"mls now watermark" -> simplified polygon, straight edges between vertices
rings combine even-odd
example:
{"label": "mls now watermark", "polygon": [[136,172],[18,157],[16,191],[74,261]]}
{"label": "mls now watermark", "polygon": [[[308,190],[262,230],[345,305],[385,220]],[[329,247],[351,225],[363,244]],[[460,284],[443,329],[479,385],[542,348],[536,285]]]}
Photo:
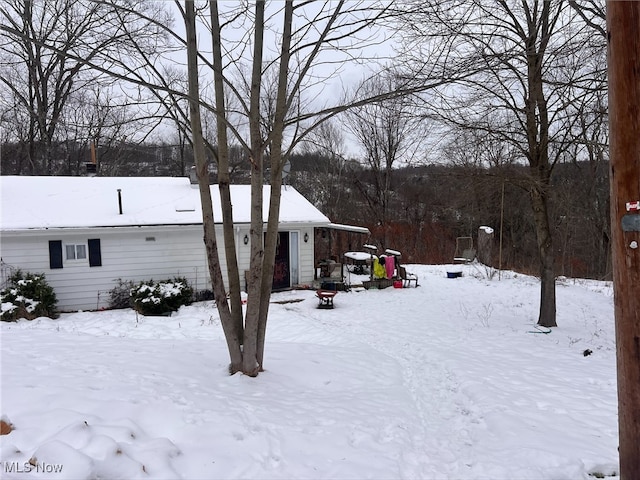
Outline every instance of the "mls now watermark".
{"label": "mls now watermark", "polygon": [[44,473],[48,474],[57,473],[61,473],[63,469],[63,465],[43,462],[37,462],[33,463],[27,462],[22,463],[18,462],[4,462],[3,463],[3,473]]}

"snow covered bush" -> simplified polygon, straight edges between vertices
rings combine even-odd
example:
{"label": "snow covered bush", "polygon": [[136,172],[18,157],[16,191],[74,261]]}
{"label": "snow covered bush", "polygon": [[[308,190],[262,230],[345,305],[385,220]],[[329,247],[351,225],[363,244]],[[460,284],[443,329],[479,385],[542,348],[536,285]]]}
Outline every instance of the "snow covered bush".
{"label": "snow covered bush", "polygon": [[16,321],[21,318],[31,320],[43,316],[53,318],[57,318],[57,299],[54,290],[46,281],[44,274],[24,273],[18,269],[9,279],[8,286],[0,291],[1,311],[1,321]]}
{"label": "snow covered bush", "polygon": [[167,280],[156,283],[152,280],[146,282],[142,282],[137,286],[131,289],[131,297],[134,309],[144,315],[153,315],[164,314],[178,310],[180,306],[192,303],[193,291],[185,278],[175,278],[172,280]]}

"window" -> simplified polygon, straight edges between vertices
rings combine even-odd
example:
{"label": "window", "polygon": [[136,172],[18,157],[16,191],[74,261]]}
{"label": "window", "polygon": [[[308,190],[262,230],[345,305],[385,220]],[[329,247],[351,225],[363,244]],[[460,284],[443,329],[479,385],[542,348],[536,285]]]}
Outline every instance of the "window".
{"label": "window", "polygon": [[87,258],[86,245],[82,244],[68,244],[65,246],[66,252],[66,260],[82,260]]}
{"label": "window", "polygon": [[59,269],[63,268],[63,256],[67,261],[84,260],[88,258],[90,267],[97,267],[102,266],[101,251],[101,246],[100,239],[88,239],[86,244],[65,244],[63,249],[63,242],[60,240],[49,241],[49,257],[51,269]]}

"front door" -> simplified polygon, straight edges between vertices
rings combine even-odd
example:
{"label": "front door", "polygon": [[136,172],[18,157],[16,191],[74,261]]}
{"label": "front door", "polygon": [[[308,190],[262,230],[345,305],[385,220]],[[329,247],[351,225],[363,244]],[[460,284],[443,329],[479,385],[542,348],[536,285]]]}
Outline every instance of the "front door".
{"label": "front door", "polygon": [[291,284],[289,259],[290,255],[289,232],[278,232],[278,241],[277,245],[274,266],[273,283],[272,290],[280,290],[290,288]]}

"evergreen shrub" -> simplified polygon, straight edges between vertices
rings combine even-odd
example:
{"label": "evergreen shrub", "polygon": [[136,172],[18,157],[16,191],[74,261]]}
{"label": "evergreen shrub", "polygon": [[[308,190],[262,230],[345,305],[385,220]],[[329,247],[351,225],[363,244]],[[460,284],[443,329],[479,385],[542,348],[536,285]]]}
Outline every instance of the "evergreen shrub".
{"label": "evergreen shrub", "polygon": [[21,270],[17,270],[9,279],[8,286],[0,291],[1,313],[1,321],[16,321],[22,318],[30,320],[40,317],[58,318],[57,305],[57,299],[54,290],[47,282],[44,274],[23,273]]}
{"label": "evergreen shrub", "polygon": [[133,307],[136,311],[144,315],[163,315],[178,310],[180,306],[192,304],[193,290],[185,278],[175,278],[172,280],[167,280],[156,283],[152,280],[143,282],[131,289],[131,296]]}

